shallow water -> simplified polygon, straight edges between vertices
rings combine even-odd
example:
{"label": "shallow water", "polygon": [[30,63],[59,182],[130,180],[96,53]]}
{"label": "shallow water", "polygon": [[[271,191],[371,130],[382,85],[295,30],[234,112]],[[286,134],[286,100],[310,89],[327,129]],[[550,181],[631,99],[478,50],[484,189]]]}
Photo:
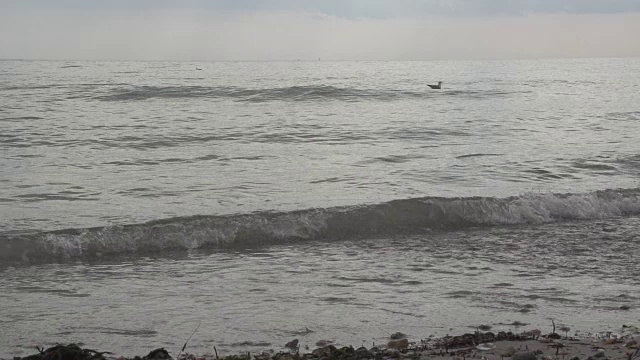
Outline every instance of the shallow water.
{"label": "shallow water", "polygon": [[[93,348],[134,356],[162,346],[176,352],[200,324],[187,349],[196,353],[254,351],[280,347],[294,338],[311,347],[320,339],[332,339],[348,346],[384,342],[387,335],[400,330],[414,339],[471,331],[480,323],[506,330],[517,320],[550,332],[550,318],[583,333],[614,329],[640,320],[639,216],[640,212],[638,124],[640,117],[640,61],[636,59],[457,62],[168,63],[154,62],[0,62],[0,358],[32,353],[35,345],[80,341]],[[445,81],[444,91],[428,90],[425,82]]]}
{"label": "shallow water", "polygon": [[640,239],[637,234],[640,218],[632,217],[596,222],[572,222],[539,226],[515,226],[480,228],[363,240],[334,242],[311,242],[246,249],[169,253],[152,257],[128,257],[99,261],[12,267],[4,270],[0,279],[4,333],[1,347],[7,355],[23,354],[35,345],[77,341],[102,349],[116,349],[125,355],[142,354],[152,348],[164,346],[173,351],[179,350],[190,333],[201,324],[189,344],[189,350],[196,353],[212,352],[213,346],[225,354],[279,348],[295,337],[312,348],[317,340],[331,339],[347,345],[383,343],[389,334],[400,330],[416,340],[431,335],[469,332],[481,324],[491,324],[495,330],[520,330],[508,325],[516,320],[550,332],[550,319],[583,333],[613,330],[640,320],[640,268],[638,262]]}

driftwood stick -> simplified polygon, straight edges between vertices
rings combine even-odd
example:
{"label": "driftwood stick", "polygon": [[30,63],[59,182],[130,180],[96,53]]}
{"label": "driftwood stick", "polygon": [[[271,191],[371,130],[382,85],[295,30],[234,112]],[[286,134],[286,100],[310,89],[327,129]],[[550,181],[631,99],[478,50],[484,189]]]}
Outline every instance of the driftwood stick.
{"label": "driftwood stick", "polygon": [[188,343],[192,337],[196,332],[199,328],[201,324],[201,321],[200,321],[195,329],[188,338],[183,346],[181,350],[176,357],[176,358],[178,357],[183,353],[186,348]]}

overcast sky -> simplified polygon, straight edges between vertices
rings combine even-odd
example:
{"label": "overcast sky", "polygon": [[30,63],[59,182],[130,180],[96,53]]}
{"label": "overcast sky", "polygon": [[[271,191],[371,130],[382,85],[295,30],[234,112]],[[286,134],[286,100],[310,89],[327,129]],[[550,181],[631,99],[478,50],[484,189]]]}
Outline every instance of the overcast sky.
{"label": "overcast sky", "polygon": [[56,59],[209,60],[337,59],[388,60],[453,59],[640,56],[640,0],[55,0],[0,0],[0,58]]}

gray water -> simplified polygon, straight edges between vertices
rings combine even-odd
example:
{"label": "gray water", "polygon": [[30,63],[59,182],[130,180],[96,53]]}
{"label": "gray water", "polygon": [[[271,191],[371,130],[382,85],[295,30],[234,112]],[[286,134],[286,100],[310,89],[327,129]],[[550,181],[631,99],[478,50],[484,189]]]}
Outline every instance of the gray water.
{"label": "gray water", "polygon": [[[25,355],[36,345],[79,340],[91,347],[132,355],[163,345],[176,352],[200,322],[189,348],[195,352],[275,349],[295,337],[311,346],[319,339],[333,339],[345,344],[380,342],[392,332],[403,331],[416,340],[434,334],[466,332],[483,323],[498,329],[514,329],[507,324],[517,320],[549,331],[550,317],[583,333],[640,321],[639,217],[640,213],[638,122],[640,118],[640,59],[561,60],[458,62],[243,62],[213,63],[0,61],[0,356]],[[444,80],[444,90],[430,90],[425,84]]]}

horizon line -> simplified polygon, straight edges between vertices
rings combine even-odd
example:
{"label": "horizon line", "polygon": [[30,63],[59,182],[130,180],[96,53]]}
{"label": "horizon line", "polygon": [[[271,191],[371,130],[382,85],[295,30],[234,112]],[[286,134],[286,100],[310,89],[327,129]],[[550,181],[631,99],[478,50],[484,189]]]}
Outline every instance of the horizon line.
{"label": "horizon line", "polygon": [[65,59],[47,58],[24,58],[0,57],[0,61],[37,61],[60,62],[81,61],[104,62],[167,62],[190,63],[243,62],[345,62],[412,62],[445,61],[510,61],[533,60],[567,60],[590,59],[640,59],[639,55],[613,55],[611,56],[552,56],[530,57],[509,57],[495,58],[489,57],[467,58],[440,58],[408,59],[335,59],[331,58],[325,59],[320,58],[312,59],[304,59],[300,58],[294,59],[198,59],[191,60],[179,59],[92,59],[67,58]]}

